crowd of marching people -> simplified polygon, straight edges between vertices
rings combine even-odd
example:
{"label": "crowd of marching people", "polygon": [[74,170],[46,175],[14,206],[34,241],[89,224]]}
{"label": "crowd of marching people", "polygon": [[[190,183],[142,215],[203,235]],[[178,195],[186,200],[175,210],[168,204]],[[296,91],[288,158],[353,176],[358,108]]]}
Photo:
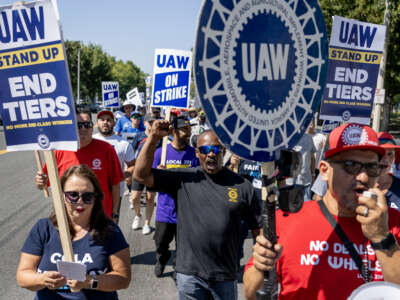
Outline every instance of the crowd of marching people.
{"label": "crowd of marching people", "polygon": [[[245,269],[243,278],[246,299],[256,299],[256,291],[263,286],[265,271],[276,270],[280,289],[280,299],[345,299],[359,286],[366,282],[383,280],[400,284],[400,249],[397,242],[400,237],[400,189],[395,171],[400,160],[400,151],[393,137],[387,132],[377,133],[366,125],[345,124],[334,129],[328,137],[316,132],[314,119],[307,131],[294,148],[301,155],[303,164],[297,177],[284,179],[284,185],[297,187],[304,196],[304,207],[297,213],[277,212],[277,243],[273,244],[262,235],[262,203],[261,190],[267,181],[261,170],[261,163],[244,159],[228,152],[208,125],[203,111],[193,108],[186,110],[172,110],[170,119],[166,120],[160,108],[136,107],[131,101],[125,101],[118,115],[107,109],[97,113],[96,124],[92,122],[92,114],[83,109],[77,111],[77,124],[81,149],[77,151],[55,151],[74,254],[87,266],[86,280],[82,282],[65,278],[57,270],[56,260],[61,258],[62,249],[54,211],[48,219],[39,220],[31,230],[23,246],[16,278],[20,286],[36,292],[36,299],[117,299],[117,290],[127,288],[131,279],[129,246],[118,225],[121,201],[128,199],[132,212],[132,230],[142,229],[143,236],[153,233],[156,262],[154,269],[155,276],[161,277],[172,255],[170,244],[175,241],[176,253],[172,259],[179,299],[238,299],[237,279],[244,242],[250,230],[254,245],[252,256]],[[48,185],[46,165],[43,172],[39,170],[34,181],[40,190]],[[141,213],[141,195],[144,194],[145,214]],[[163,154],[162,139],[168,137],[168,143]],[[151,224],[155,208],[155,223]],[[80,291],[72,294],[71,288]]]}

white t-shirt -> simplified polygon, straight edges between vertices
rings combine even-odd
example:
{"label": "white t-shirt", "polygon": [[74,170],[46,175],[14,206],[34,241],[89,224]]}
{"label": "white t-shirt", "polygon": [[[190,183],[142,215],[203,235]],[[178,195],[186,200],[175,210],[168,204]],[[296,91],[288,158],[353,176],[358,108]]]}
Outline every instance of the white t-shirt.
{"label": "white t-shirt", "polygon": [[[101,133],[97,133],[93,135],[93,138],[107,142],[113,146],[117,154],[121,167],[122,170],[126,169],[125,168],[125,163],[130,162],[134,160],[134,154],[133,149],[130,143],[126,141],[121,137],[114,134],[110,136],[105,137],[100,134]],[[123,180],[120,184],[120,196],[122,197],[124,192],[125,186],[125,181]]]}

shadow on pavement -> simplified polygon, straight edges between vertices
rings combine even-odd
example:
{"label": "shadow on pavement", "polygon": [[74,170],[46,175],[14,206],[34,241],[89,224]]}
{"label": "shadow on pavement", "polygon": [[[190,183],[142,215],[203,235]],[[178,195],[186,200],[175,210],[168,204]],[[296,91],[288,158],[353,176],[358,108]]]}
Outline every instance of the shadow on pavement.
{"label": "shadow on pavement", "polygon": [[[133,264],[142,265],[155,265],[156,263],[156,255],[155,251],[151,251],[135,256],[131,257],[130,259],[132,266]],[[173,258],[175,254],[175,250],[171,250],[171,257],[168,262],[167,265],[172,266],[172,256]]]}

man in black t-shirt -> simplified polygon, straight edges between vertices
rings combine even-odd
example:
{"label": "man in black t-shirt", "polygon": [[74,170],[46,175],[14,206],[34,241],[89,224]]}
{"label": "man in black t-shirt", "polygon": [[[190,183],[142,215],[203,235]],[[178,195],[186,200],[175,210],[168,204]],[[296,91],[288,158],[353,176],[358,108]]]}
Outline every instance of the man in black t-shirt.
{"label": "man in black t-shirt", "polygon": [[224,149],[214,132],[209,130],[205,131],[199,136],[195,155],[199,158],[200,167],[187,169],[174,169],[164,170],[151,168],[157,143],[162,137],[167,136],[171,129],[169,121],[164,120],[158,120],[153,123],[151,132],[138,157],[133,177],[138,181],[158,191],[170,194],[175,201],[177,213],[177,252],[176,265],[179,299],[216,299],[231,300],[237,299],[237,284],[236,280],[240,225],[241,219],[245,219],[254,236],[258,236],[261,226],[261,209],[253,188],[250,182],[227,169],[222,166]]}

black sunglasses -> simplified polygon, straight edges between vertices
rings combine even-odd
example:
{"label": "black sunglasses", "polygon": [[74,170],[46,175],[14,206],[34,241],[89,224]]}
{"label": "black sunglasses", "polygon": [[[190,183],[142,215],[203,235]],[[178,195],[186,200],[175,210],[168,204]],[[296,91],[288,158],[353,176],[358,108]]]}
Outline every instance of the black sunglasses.
{"label": "black sunglasses", "polygon": [[222,146],[216,145],[204,145],[206,146],[202,146],[198,147],[199,152],[202,154],[208,154],[212,151],[215,155],[218,155],[222,150],[223,149]]}
{"label": "black sunglasses", "polygon": [[65,197],[67,201],[68,202],[72,204],[77,204],[80,198],[82,198],[83,202],[86,204],[91,204],[95,201],[97,197],[97,193],[93,192],[87,192],[80,194],[79,192],[73,191],[66,191],[68,192],[64,192]]}
{"label": "black sunglasses", "polygon": [[77,125],[78,125],[78,129],[82,129],[83,127],[87,129],[94,127],[92,126],[94,125],[90,122],[78,122]]}
{"label": "black sunglasses", "polygon": [[380,176],[382,172],[387,166],[382,164],[376,163],[363,163],[351,160],[331,160],[327,162],[341,164],[346,172],[351,175],[356,175],[360,174],[364,168],[368,176],[372,177],[376,177]]}

